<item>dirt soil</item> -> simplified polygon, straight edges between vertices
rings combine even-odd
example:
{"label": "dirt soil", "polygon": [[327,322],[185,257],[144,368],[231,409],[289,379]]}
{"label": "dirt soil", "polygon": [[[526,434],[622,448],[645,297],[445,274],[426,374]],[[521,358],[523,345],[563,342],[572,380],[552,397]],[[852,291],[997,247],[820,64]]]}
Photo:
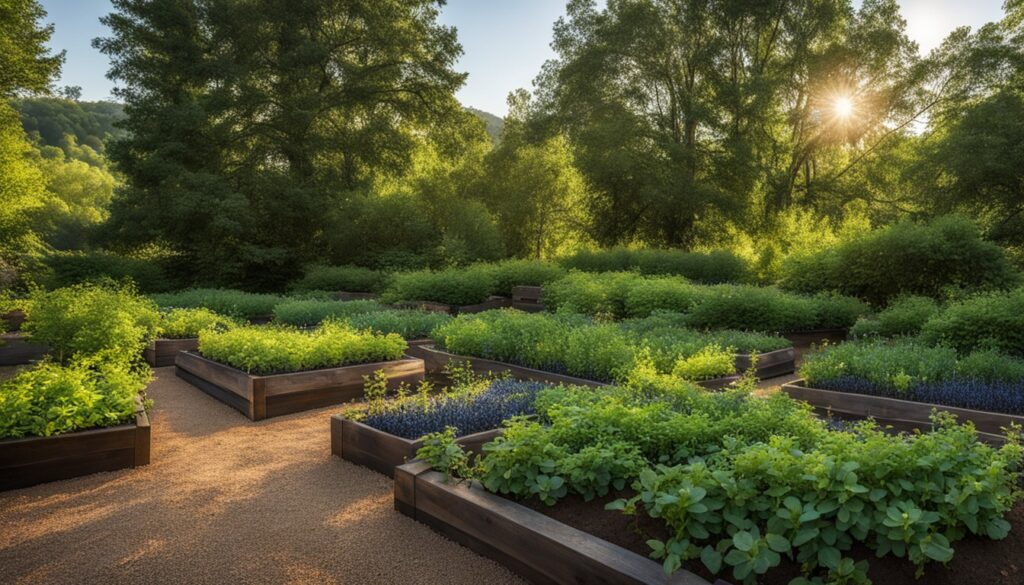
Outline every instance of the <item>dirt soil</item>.
{"label": "dirt soil", "polygon": [[157,403],[152,413],[152,464],[137,469],[99,474],[0,493],[0,583],[9,584],[279,584],[319,584],[454,583],[498,585],[522,582],[503,567],[439,536],[426,527],[394,511],[391,479],[330,455],[329,417],[343,408],[331,407],[254,423],[175,376],[173,368],[160,368],[148,394]]}

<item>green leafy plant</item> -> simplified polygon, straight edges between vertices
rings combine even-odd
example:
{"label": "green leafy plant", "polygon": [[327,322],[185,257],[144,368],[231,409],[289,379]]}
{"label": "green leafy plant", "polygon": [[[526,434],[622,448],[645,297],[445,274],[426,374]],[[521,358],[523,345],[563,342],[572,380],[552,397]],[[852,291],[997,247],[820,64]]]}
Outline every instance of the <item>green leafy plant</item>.
{"label": "green leafy plant", "polygon": [[406,339],[421,339],[430,337],[432,331],[451,320],[451,315],[434,311],[390,309],[363,313],[353,315],[347,318],[348,323],[353,327],[360,330],[367,329],[379,334],[395,333]]}
{"label": "green leafy plant", "polygon": [[356,266],[336,266],[314,265],[307,268],[303,277],[290,285],[290,290],[296,292],[321,291],[337,291],[375,293],[381,291],[387,284],[390,275],[383,271]]}
{"label": "green leafy plant", "polygon": [[161,308],[207,308],[220,314],[242,319],[271,316],[275,306],[286,299],[278,295],[251,293],[236,290],[224,289],[190,289],[172,293],[155,294],[150,296]]}
{"label": "green leafy plant", "polygon": [[455,305],[469,305],[484,302],[496,288],[494,272],[489,266],[476,265],[465,268],[453,268],[437,271],[428,270],[400,273],[394,275],[389,285],[381,295],[381,301],[386,303],[427,301]]}
{"label": "green leafy plant", "polygon": [[171,309],[161,313],[158,336],[170,339],[181,339],[196,338],[201,331],[209,329],[224,330],[238,325],[237,321],[204,308],[196,308],[194,309]]}
{"label": "green leafy plant", "polygon": [[537,260],[506,260],[494,264],[494,271],[495,285],[492,294],[510,297],[512,293],[512,288],[516,286],[542,286],[565,275],[566,271],[558,264]]}
{"label": "green leafy plant", "polygon": [[308,299],[304,300],[286,300],[274,306],[273,310],[274,322],[298,326],[312,326],[320,323],[327,319],[344,319],[352,316],[384,310],[384,306],[374,300],[362,300],[344,301]]}
{"label": "green leafy plant", "polygon": [[978,295],[953,304],[933,316],[924,324],[921,335],[926,343],[948,345],[965,354],[976,349],[992,349],[1024,358],[1024,287],[1009,292],[993,293]]}
{"label": "green leafy plant", "polygon": [[873,318],[860,318],[850,331],[850,336],[854,338],[883,337],[888,338],[904,335],[915,335],[919,333],[929,319],[936,315],[940,310],[938,303],[931,298],[916,296],[900,297],[893,301]]}

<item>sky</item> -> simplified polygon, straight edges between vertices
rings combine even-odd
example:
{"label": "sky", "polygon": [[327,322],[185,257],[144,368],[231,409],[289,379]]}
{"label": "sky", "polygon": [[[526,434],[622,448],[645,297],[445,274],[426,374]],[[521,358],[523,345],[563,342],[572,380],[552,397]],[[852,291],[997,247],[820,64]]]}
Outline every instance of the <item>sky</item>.
{"label": "sky", "polygon": [[[554,56],[550,48],[552,24],[564,13],[565,0],[448,0],[441,13],[441,23],[456,27],[465,52],[456,68],[469,74],[467,82],[457,95],[462,104],[503,116],[507,113],[506,98],[509,92],[519,88],[530,88],[543,63]],[[82,87],[84,100],[110,99],[113,83],[105,77],[109,64],[107,58],[91,47],[91,39],[109,34],[98,18],[111,11],[110,0],[40,0],[55,28],[51,44],[55,50],[67,50],[67,56],[59,86],[74,85]],[[908,33],[925,54],[939,44],[950,31],[964,25],[974,28],[1002,17],[1002,0],[900,0],[901,11],[908,24]]]}

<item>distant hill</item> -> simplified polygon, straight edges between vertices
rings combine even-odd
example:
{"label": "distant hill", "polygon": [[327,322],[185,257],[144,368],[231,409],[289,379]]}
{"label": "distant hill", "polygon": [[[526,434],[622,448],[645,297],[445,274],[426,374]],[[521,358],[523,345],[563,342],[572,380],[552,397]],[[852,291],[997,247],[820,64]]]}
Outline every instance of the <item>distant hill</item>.
{"label": "distant hill", "polygon": [[123,136],[124,131],[114,126],[116,122],[125,118],[123,104],[103,101],[95,102],[75,101],[56,97],[17,99],[13,104],[19,112],[24,129],[30,135],[38,135],[42,145],[64,147],[64,135],[74,135],[78,144],[87,145],[102,153],[107,140]]}
{"label": "distant hill", "polygon": [[494,143],[500,142],[504,124],[503,118],[497,116],[487,112],[470,107],[464,108],[484,121],[488,133]]}

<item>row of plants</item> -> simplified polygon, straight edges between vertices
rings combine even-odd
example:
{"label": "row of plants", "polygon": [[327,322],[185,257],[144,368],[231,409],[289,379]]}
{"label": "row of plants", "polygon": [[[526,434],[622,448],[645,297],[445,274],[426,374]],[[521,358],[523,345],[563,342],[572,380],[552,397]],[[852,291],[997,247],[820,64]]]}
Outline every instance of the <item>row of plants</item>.
{"label": "row of plants", "polygon": [[149,297],[162,308],[205,308],[220,314],[240,319],[250,319],[268,317],[272,315],[276,306],[291,299],[281,295],[261,293],[252,293],[228,289],[190,289],[171,293],[154,294]]}
{"label": "row of plants", "polygon": [[568,269],[589,272],[637,272],[644,275],[666,275],[681,276],[689,280],[709,284],[750,282],[753,278],[753,274],[747,262],[742,258],[727,250],[718,250],[704,253],[670,249],[631,249],[622,247],[603,250],[583,250],[559,260],[560,264]]}
{"label": "row of plants", "polygon": [[520,500],[537,500],[553,506],[572,494],[586,501],[619,497],[594,514],[625,514],[652,518],[636,527],[659,525],[647,541],[650,556],[661,561],[667,574],[698,563],[715,576],[728,571],[738,582],[753,583],[782,564],[804,575],[792,583],[867,583],[867,563],[856,550],[864,546],[879,555],[906,558],[922,573],[929,562],[948,563],[954,556],[953,543],[969,535],[1001,540],[1011,527],[1004,517],[1020,498],[1022,448],[1018,428],[1007,433],[1007,442],[998,449],[978,442],[972,425],[957,425],[949,415],[936,415],[933,431],[911,435],[889,435],[870,421],[839,427],[814,417],[807,406],[781,394],[755,395],[752,380],[722,392],[712,393],[647,367],[636,368],[623,385],[593,389],[561,387],[540,390],[534,402],[535,418],[517,417],[507,421],[502,436],[483,446],[483,456],[473,457],[456,443],[453,429],[429,435],[418,455],[449,477],[478,480],[486,490]]}

